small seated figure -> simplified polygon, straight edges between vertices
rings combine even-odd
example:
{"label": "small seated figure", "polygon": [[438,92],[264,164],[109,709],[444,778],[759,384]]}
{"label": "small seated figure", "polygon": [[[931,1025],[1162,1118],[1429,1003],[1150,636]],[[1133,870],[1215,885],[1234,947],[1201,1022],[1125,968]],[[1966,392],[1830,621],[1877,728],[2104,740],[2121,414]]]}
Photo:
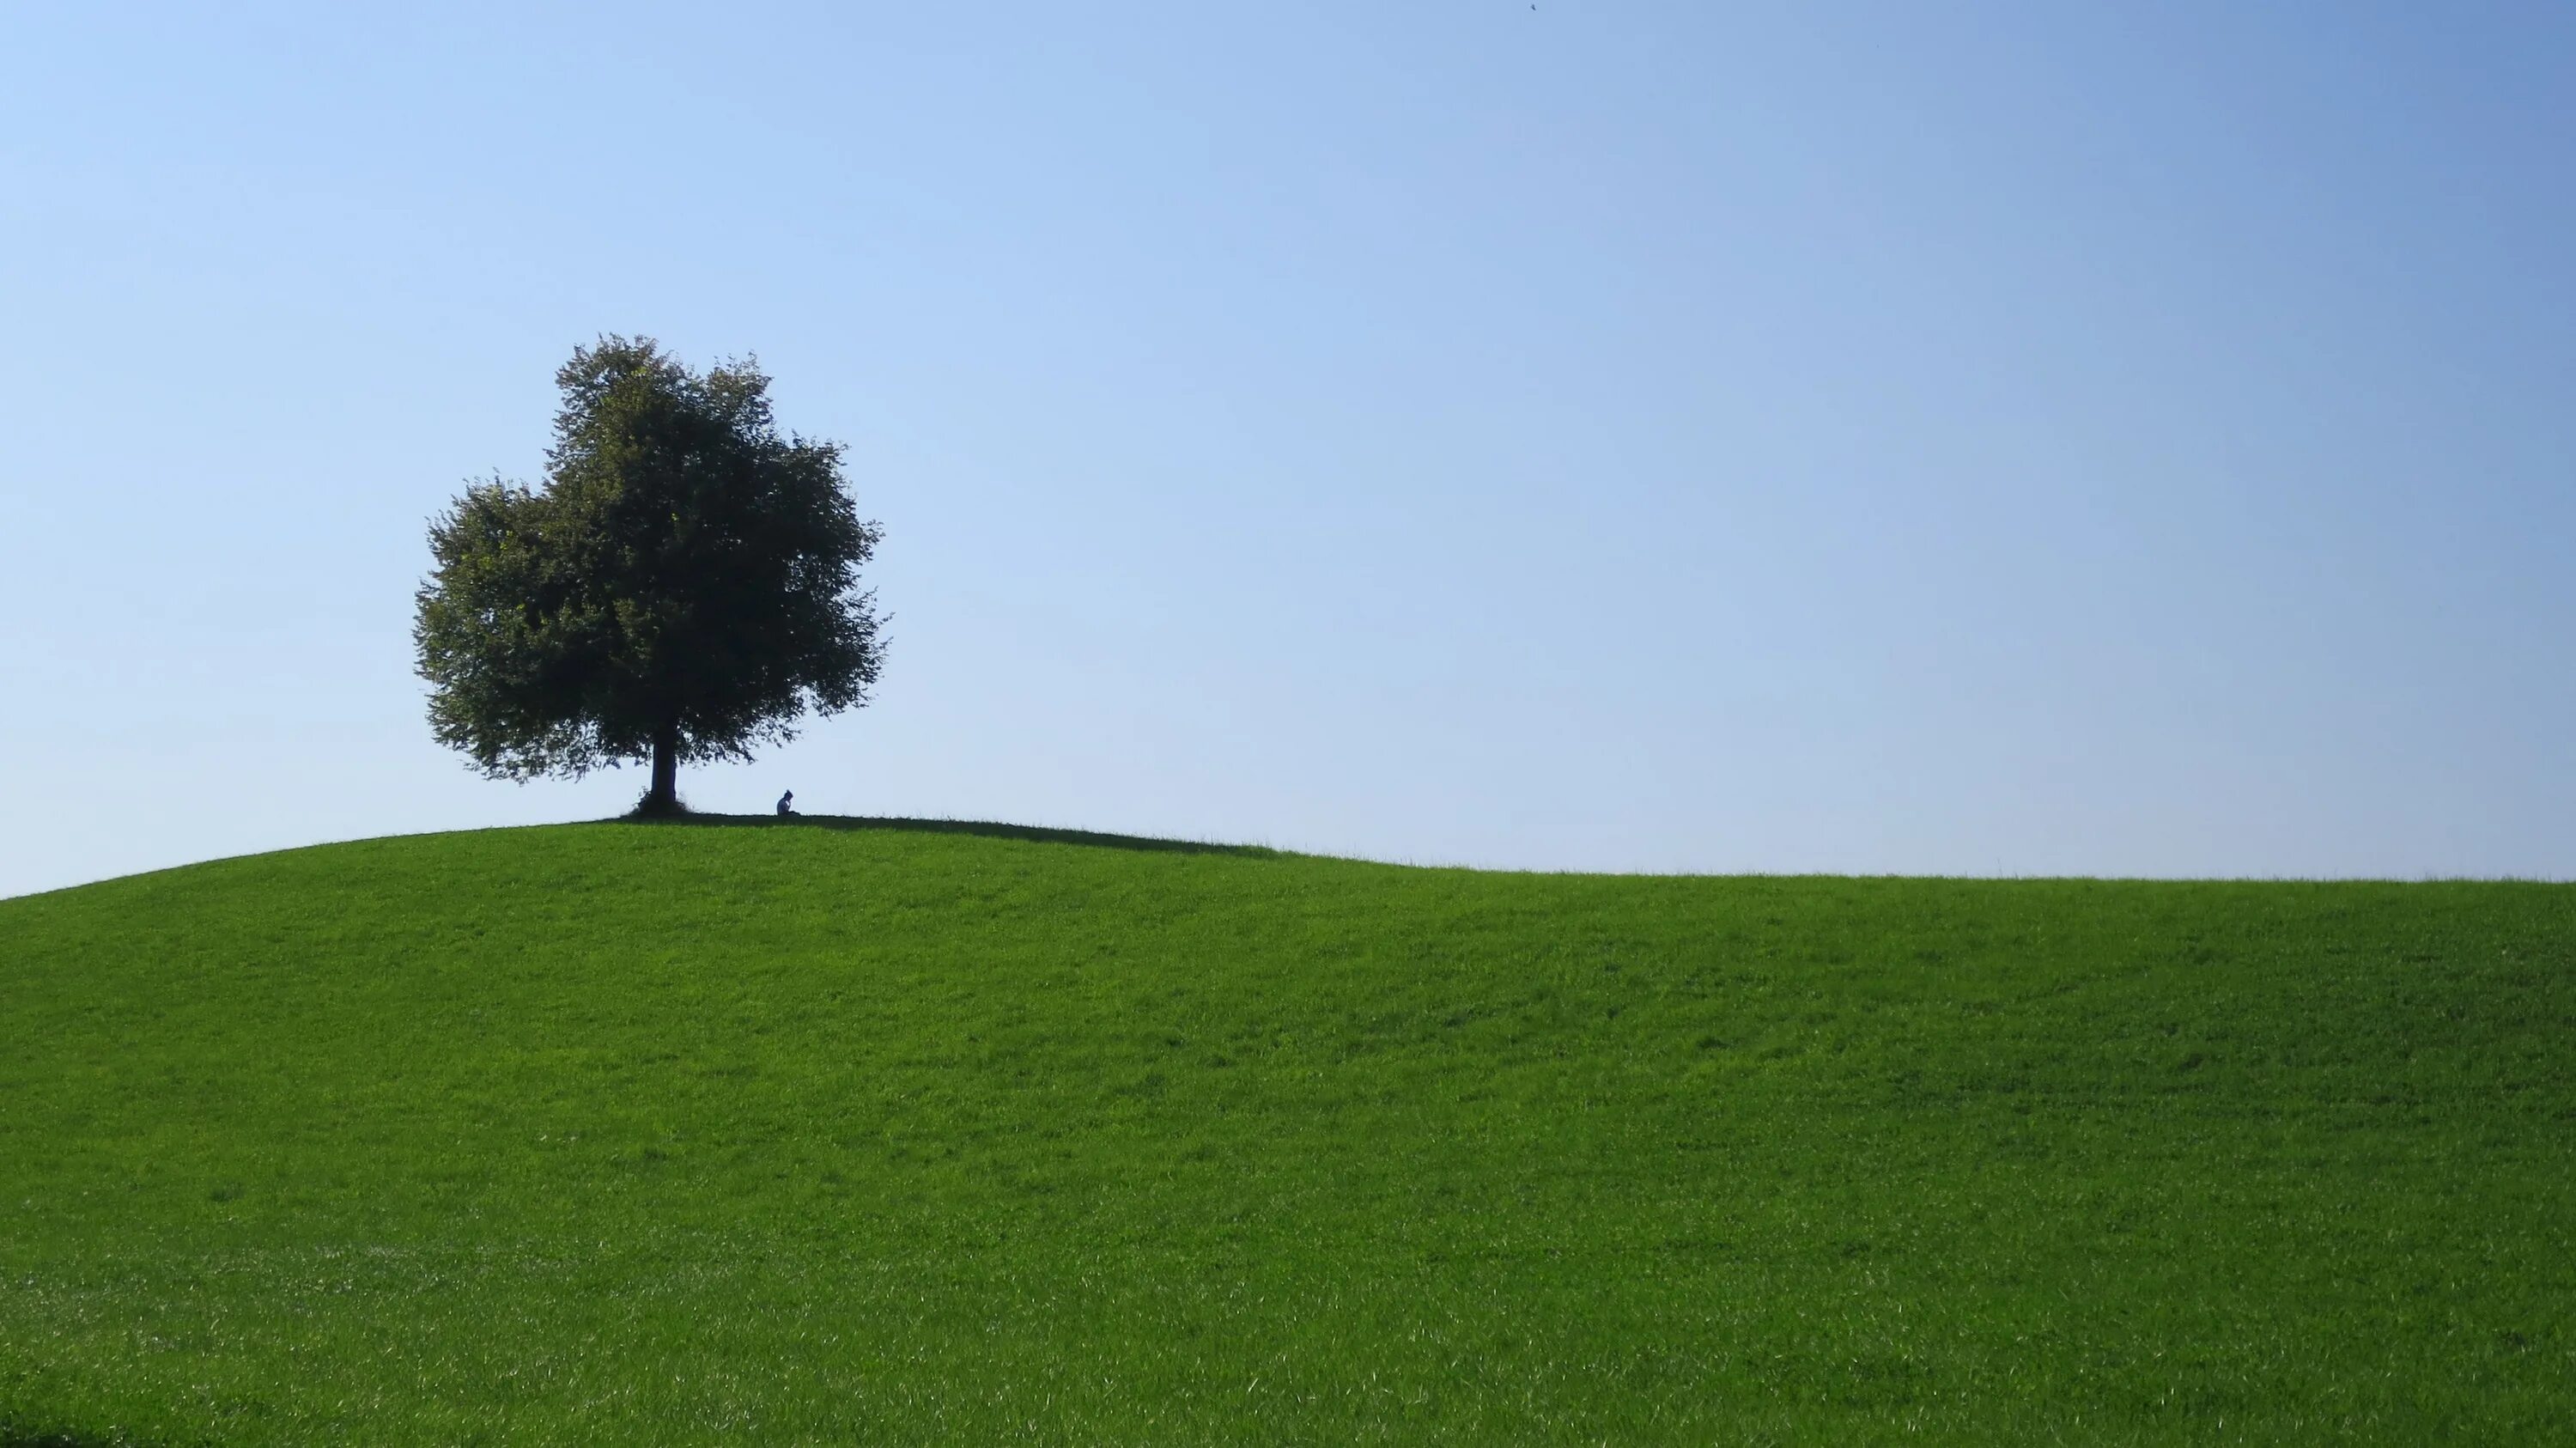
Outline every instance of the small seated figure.
{"label": "small seated figure", "polygon": [[788,816],[794,813],[792,808],[793,792],[791,790],[782,794],[776,803],[776,813],[780,816]]}

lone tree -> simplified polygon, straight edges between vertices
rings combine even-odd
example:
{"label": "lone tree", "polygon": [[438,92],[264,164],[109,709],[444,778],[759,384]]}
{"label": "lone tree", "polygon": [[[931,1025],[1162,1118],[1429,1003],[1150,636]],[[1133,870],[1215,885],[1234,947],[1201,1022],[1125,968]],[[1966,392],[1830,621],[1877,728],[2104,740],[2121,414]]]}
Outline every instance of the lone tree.
{"label": "lone tree", "polygon": [[578,777],[598,767],[650,759],[652,776],[638,813],[677,813],[680,763],[749,758],[752,746],[792,738],[794,721],[808,710],[824,716],[864,705],[882,666],[881,620],[855,580],[882,533],[859,519],[841,478],[841,446],[778,432],[767,396],[769,380],[751,361],[692,373],[649,339],[610,336],[577,351],[556,375],[563,398],[542,491],[496,478],[474,483],[429,528],[435,568],[417,593],[417,670],[433,686],[428,713],[438,740],[465,753],[487,778]]}

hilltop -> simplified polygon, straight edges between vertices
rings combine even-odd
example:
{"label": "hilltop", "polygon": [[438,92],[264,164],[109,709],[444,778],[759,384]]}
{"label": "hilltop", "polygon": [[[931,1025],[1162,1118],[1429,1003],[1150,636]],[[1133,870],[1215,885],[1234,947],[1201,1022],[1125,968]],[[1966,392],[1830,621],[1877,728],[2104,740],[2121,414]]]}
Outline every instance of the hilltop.
{"label": "hilltop", "polygon": [[0,1443],[838,1441],[2542,1441],[2576,1414],[2576,887],[2535,885],[1602,877],[1437,870],[1009,827],[819,820],[586,825],[389,839],[229,860],[0,904]]}

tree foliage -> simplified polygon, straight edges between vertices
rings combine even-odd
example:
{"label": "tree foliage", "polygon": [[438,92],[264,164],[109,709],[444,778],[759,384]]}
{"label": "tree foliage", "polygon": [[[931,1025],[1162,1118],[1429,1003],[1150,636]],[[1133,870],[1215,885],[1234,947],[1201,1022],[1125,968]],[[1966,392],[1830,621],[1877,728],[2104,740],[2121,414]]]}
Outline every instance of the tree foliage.
{"label": "tree foliage", "polygon": [[674,810],[679,763],[748,758],[754,745],[790,739],[797,718],[863,706],[882,666],[881,619],[856,580],[882,533],[858,517],[842,478],[840,445],[779,433],[757,363],[727,363],[694,373],[648,340],[609,336],[578,350],[556,375],[562,399],[542,490],[496,478],[473,483],[429,528],[435,567],[417,594],[417,670],[430,683],[433,732],[488,777],[521,780],[649,759],[654,775],[643,808]]}

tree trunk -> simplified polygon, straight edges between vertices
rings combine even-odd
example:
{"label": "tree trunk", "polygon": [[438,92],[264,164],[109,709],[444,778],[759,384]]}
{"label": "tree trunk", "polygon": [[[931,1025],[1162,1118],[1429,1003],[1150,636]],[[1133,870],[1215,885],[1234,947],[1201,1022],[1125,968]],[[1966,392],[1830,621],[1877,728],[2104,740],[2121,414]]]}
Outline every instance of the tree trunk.
{"label": "tree trunk", "polygon": [[665,728],[655,736],[650,789],[640,807],[640,812],[650,815],[665,815],[679,813],[679,805],[676,793],[677,741],[676,730]]}

